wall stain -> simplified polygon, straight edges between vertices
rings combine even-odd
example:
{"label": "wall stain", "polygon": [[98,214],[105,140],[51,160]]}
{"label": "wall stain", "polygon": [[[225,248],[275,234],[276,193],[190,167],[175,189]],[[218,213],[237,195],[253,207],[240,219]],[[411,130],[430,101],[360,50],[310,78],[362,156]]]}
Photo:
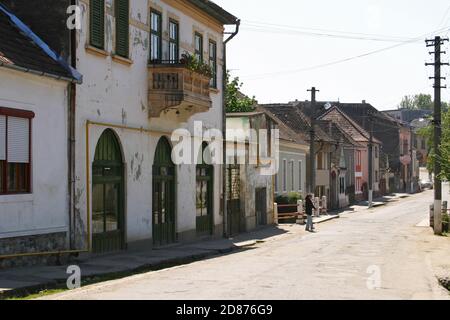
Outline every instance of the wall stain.
{"label": "wall stain", "polygon": [[143,153],[141,156],[137,151],[131,161],[131,170],[133,178],[133,181],[139,181],[142,175],[142,166],[144,161],[144,157]]}
{"label": "wall stain", "polygon": [[127,120],[127,114],[124,108],[122,108],[122,124],[125,125]]}

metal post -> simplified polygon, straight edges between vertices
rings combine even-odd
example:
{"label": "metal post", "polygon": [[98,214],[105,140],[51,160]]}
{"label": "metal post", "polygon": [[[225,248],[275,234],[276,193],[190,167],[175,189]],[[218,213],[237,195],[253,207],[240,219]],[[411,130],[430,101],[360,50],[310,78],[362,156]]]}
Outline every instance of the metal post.
{"label": "metal post", "polygon": [[315,184],[316,174],[315,155],[316,157],[315,150],[315,144],[314,146],[315,135],[316,101],[316,92],[320,92],[315,87],[311,87],[313,88],[307,92],[311,92],[311,108],[312,112],[311,119],[310,142],[310,172],[309,179],[310,177],[309,186],[309,193],[315,194]]}
{"label": "metal post", "polygon": [[368,156],[368,162],[369,166],[368,179],[368,207],[372,209],[373,203],[373,122],[372,113],[369,113],[370,129],[369,145]]}

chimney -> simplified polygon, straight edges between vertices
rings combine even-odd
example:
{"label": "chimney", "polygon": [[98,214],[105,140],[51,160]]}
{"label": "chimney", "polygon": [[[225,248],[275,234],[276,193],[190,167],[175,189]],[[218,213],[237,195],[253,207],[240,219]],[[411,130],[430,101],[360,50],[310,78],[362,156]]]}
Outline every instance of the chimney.
{"label": "chimney", "polygon": [[366,104],[366,100],[362,100],[362,104]]}

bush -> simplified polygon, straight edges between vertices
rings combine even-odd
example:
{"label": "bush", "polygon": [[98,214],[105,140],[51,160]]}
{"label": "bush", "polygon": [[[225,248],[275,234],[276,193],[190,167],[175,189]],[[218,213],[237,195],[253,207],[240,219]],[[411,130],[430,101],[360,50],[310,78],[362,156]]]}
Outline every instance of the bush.
{"label": "bush", "polygon": [[292,204],[297,204],[298,199],[299,200],[302,200],[302,195],[298,192],[291,192],[286,195],[280,195],[276,196],[275,201],[276,203],[281,205]]}
{"label": "bush", "polygon": [[287,197],[288,197],[289,204],[297,204],[298,200],[302,200],[302,195],[298,192],[290,192]]}
{"label": "bush", "polygon": [[282,205],[289,204],[289,198],[285,195],[278,195],[277,197],[276,195],[275,201],[277,204]]}

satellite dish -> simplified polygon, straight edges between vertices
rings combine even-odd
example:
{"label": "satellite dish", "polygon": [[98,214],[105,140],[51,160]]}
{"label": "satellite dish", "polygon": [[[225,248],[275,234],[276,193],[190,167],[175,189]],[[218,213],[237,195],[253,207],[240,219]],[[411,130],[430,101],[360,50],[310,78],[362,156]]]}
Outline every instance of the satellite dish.
{"label": "satellite dish", "polygon": [[324,105],[325,109],[326,110],[327,110],[331,108],[331,104],[332,103],[328,102]]}

